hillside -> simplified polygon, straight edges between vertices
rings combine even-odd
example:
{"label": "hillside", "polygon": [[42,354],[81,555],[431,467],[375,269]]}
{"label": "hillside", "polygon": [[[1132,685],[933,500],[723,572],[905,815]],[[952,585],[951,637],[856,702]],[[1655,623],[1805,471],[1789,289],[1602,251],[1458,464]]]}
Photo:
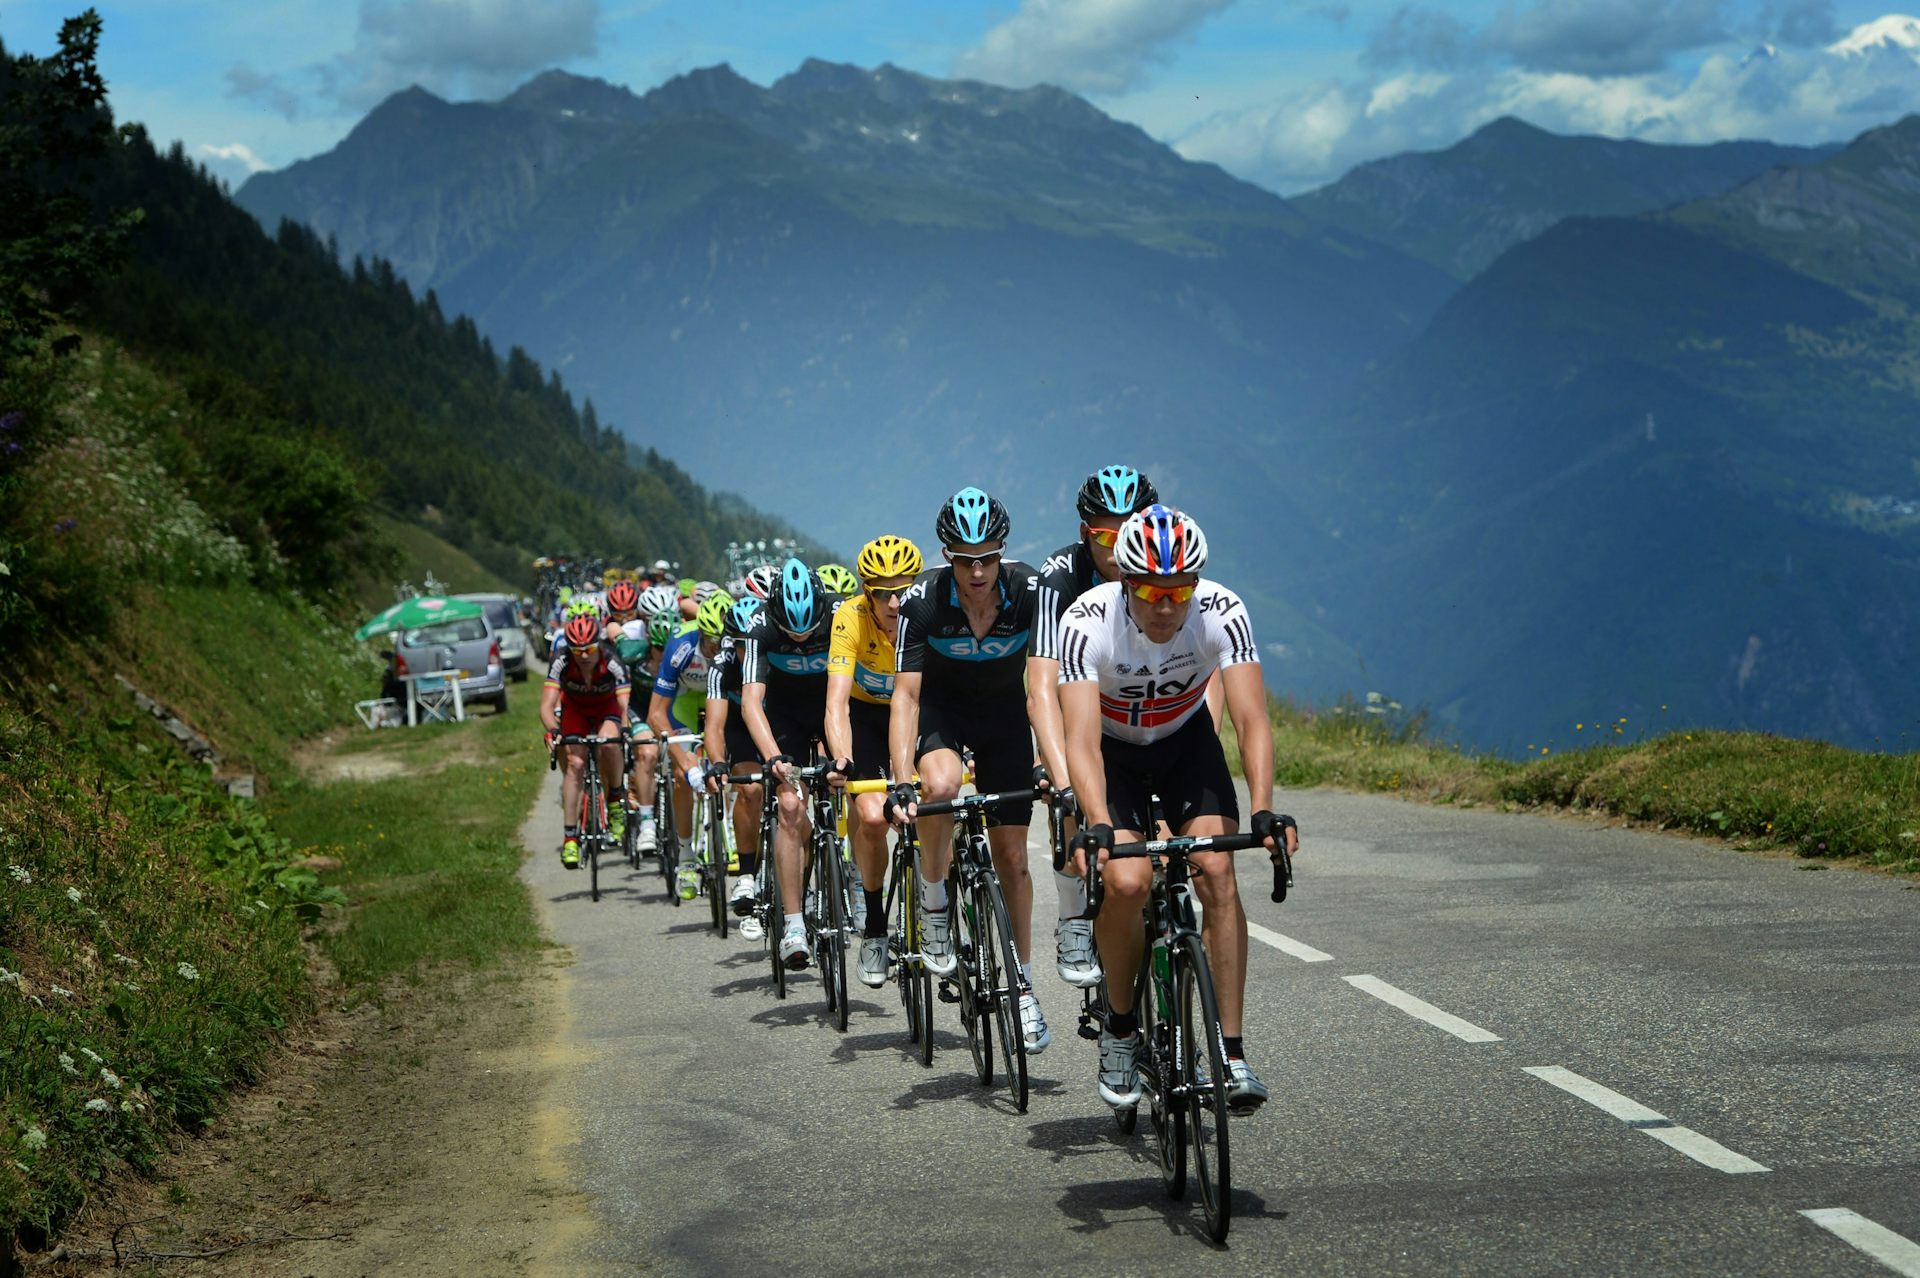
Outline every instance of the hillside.
{"label": "hillside", "polygon": [[[688,74],[638,98],[600,82],[549,73],[499,103],[445,103],[415,89],[383,102],[333,152],[248,181],[236,198],[264,221],[296,216],[349,252],[376,251],[498,339],[540,353],[635,438],[848,546],[887,526],[923,536],[935,503],[964,477],[999,492],[1020,515],[1016,548],[1039,554],[1072,534],[1068,495],[1089,468],[1111,454],[1197,485],[1208,472],[1194,457],[1257,443],[1412,333],[1451,287],[1439,272],[1348,235],[1315,227],[1279,198],[1177,154],[1071,96],[812,62],[765,89],[721,67]],[[844,502],[844,452],[821,444],[848,433],[889,450],[889,479]]]}
{"label": "hillside", "polygon": [[1510,750],[1600,719],[1739,727],[1907,750],[1920,740],[1920,696],[1903,669],[1920,631],[1920,511],[1912,467],[1912,429],[1920,420],[1908,286],[1894,268],[1900,244],[1874,219],[1836,219],[1819,233],[1764,235],[1734,213],[1774,207],[1773,191],[1844,192],[1896,220],[1914,211],[1913,121],[1868,136],[1818,167],[1768,174],[1735,192],[1658,217],[1568,220],[1504,255],[1444,306],[1423,337],[1301,443],[1304,463],[1329,481],[1302,494],[1316,527],[1339,530],[1336,543],[1293,579],[1295,594],[1326,607],[1329,627],[1366,655],[1377,685],[1430,704],[1464,740]]}
{"label": "hillside", "polygon": [[1594,136],[1560,136],[1511,117],[1501,117],[1451,147],[1436,152],[1411,152],[1363,164],[1328,186],[1293,197],[1293,207],[1316,222],[1388,244],[1463,281],[1473,277],[1507,250],[1571,216],[1634,216],[1721,194],[1769,170],[1789,170],[1819,161],[1838,148],[1785,146],[1761,141],[1722,142],[1709,145],[1669,145]]}

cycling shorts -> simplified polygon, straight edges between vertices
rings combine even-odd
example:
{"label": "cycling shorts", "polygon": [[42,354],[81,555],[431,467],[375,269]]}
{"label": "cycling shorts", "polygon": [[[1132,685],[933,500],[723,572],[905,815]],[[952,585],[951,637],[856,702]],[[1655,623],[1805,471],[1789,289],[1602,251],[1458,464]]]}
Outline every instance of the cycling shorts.
{"label": "cycling shorts", "polygon": [[1197,714],[1170,736],[1145,744],[1135,744],[1104,735],[1101,744],[1109,813],[1114,830],[1130,830],[1154,837],[1150,814],[1150,797],[1157,794],[1167,823],[1176,836],[1190,821],[1203,816],[1221,816],[1238,825],[1239,811],[1232,776],[1209,714]]}
{"label": "cycling shorts", "polygon": [[727,761],[731,764],[757,764],[761,762],[760,754],[744,721],[744,716],[739,705],[730,703],[723,731]]}
{"label": "cycling shorts", "polygon": [[889,770],[889,739],[890,709],[886,704],[868,702],[849,697],[848,707],[853,767],[852,779],[885,779]]}
{"label": "cycling shorts", "polygon": [[[619,702],[616,697],[584,698],[562,695],[560,703],[560,730],[565,735],[618,735],[622,718]],[[610,723],[614,726],[611,732],[602,732],[603,726]]]}
{"label": "cycling shorts", "polygon": [[695,692],[683,692],[669,704],[669,722],[674,734],[699,731],[707,699],[706,691],[702,690]]}
{"label": "cycling shorts", "polygon": [[[964,701],[923,700],[920,707],[916,761],[935,750],[974,751],[974,785],[979,794],[1031,789],[1034,750],[1022,693],[1009,697],[991,697]],[[1032,799],[1000,802],[988,809],[988,825],[1025,827],[1031,824]]]}
{"label": "cycling shorts", "polygon": [[[814,756],[814,745],[822,737],[823,719],[810,713],[798,715],[782,715],[775,706],[762,704],[779,753],[788,756],[798,766],[808,766]],[[810,702],[805,709],[814,709]]]}

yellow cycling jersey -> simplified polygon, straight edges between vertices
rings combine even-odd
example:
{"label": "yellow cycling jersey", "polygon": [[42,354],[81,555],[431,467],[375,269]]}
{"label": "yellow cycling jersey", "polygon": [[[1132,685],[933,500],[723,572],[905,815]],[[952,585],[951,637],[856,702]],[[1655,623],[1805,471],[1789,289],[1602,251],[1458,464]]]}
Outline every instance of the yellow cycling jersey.
{"label": "yellow cycling jersey", "polygon": [[851,695],[856,699],[878,705],[888,705],[892,693],[896,664],[894,636],[884,631],[874,622],[867,597],[862,594],[843,604],[835,613],[831,633],[827,671],[829,675],[849,675],[852,679]]}

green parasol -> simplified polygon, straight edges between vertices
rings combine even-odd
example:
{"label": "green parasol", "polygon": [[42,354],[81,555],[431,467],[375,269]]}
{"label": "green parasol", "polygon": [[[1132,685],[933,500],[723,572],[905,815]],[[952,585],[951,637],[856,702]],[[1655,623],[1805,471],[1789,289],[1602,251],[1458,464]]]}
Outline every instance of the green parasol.
{"label": "green parasol", "polygon": [[363,640],[396,631],[412,629],[445,621],[482,616],[483,607],[475,601],[433,596],[417,596],[391,606],[370,620],[356,631],[356,639]]}

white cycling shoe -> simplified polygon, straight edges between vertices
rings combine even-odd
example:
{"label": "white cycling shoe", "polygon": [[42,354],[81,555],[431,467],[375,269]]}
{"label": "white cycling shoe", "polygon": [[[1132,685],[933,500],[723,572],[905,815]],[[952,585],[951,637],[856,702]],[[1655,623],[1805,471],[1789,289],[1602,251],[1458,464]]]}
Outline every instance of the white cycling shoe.
{"label": "white cycling shoe", "polygon": [[1031,991],[1023,991],[1019,997],[1019,1013],[1025,1050],[1029,1056],[1041,1054],[1049,1045],[1051,1040],[1050,1031],[1037,998]]}
{"label": "white cycling shoe", "polygon": [[1056,964],[1059,975],[1067,983],[1077,988],[1090,988],[1099,984],[1103,973],[1095,957],[1091,920],[1081,918],[1059,920],[1056,925]]}

